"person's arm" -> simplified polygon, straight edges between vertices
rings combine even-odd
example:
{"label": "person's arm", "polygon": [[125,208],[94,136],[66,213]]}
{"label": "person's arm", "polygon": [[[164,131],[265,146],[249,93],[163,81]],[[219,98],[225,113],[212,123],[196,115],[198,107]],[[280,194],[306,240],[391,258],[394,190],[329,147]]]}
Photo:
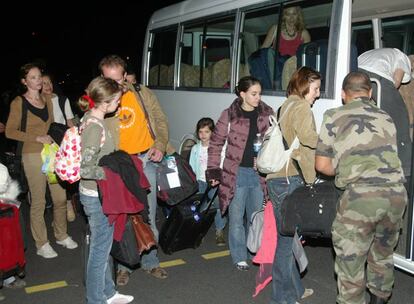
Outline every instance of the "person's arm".
{"label": "person's arm", "polygon": [[331,158],[324,156],[316,155],[315,158],[315,169],[320,172],[328,176],[334,176],[335,174],[335,169],[333,166],[332,162],[332,158]]}
{"label": "person's arm", "polygon": [[70,103],[69,99],[67,98],[65,102],[65,106],[64,109],[66,117],[66,123],[68,127],[73,127],[75,125],[73,121],[74,116]]}
{"label": "person's arm", "polygon": [[267,48],[271,47],[273,43],[276,38],[277,29],[277,25],[272,25],[269,29],[263,42],[261,46],[261,48]]}
{"label": "person's arm", "polygon": [[151,148],[148,153],[150,156],[152,161],[159,162],[162,158],[166,150],[167,146],[169,137],[168,124],[168,120],[160,105],[158,100],[155,94],[147,88],[145,86],[141,86],[141,95],[144,100],[141,101],[145,106],[147,111],[150,118],[150,122],[147,122],[150,124],[151,120],[155,121],[154,125],[150,125],[155,134],[155,140],[154,144]]}
{"label": "person's arm", "polygon": [[229,110],[224,110],[216,124],[216,126],[210,140],[208,150],[208,161],[206,173],[206,180],[211,182],[213,187],[219,184],[221,180],[222,169],[220,167],[223,147],[228,137],[229,127]]}
{"label": "person's arm", "polygon": [[303,43],[307,43],[311,41],[311,37],[309,32],[308,32],[305,28],[302,32],[301,38],[302,36]]}
{"label": "person's arm", "polygon": [[295,111],[294,128],[299,140],[301,145],[311,148],[311,149],[315,149],[317,144],[318,138],[318,133],[317,135],[313,114],[310,107],[306,104],[302,103],[299,107],[295,107]]}
{"label": "person's arm", "polygon": [[328,176],[332,176],[336,175],[335,168],[333,161],[334,151],[333,146],[336,135],[333,122],[331,124],[331,118],[328,111],[324,115],[323,122],[321,128],[319,136],[315,156],[315,169],[320,172]]}
{"label": "person's arm", "polygon": [[402,69],[398,68],[394,71],[393,75],[394,87],[398,89],[401,85],[404,75],[404,71]]}
{"label": "person's arm", "polygon": [[102,127],[95,123],[89,123],[82,132],[81,137],[81,164],[80,173],[81,177],[85,179],[98,180],[105,179],[105,175],[104,171],[102,167],[98,166],[98,154],[101,148],[101,139],[103,130]]}

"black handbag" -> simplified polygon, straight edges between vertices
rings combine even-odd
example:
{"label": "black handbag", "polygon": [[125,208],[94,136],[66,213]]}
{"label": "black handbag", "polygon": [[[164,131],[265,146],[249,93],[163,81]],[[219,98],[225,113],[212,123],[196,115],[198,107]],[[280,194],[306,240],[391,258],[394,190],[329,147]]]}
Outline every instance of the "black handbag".
{"label": "black handbag", "polygon": [[47,134],[51,136],[54,141],[59,145],[60,145],[63,139],[65,133],[68,128],[68,126],[66,125],[54,122],[52,122],[47,133]]}
{"label": "black handbag", "polygon": [[335,187],[333,179],[310,184],[306,184],[299,187],[290,194],[286,196],[281,206],[281,213],[280,234],[288,236],[293,236],[296,230],[301,235],[310,237],[331,238],[331,226],[336,215],[337,203],[340,197],[341,191]]}
{"label": "black handbag", "polygon": [[[331,229],[333,221],[336,215],[337,203],[342,191],[335,186],[333,178],[328,180],[318,180],[311,184],[307,184],[297,160],[293,159],[293,163],[304,183],[304,184],[296,189],[290,194],[286,196],[281,205],[281,213],[280,234],[288,236],[293,236],[296,231],[301,235],[310,237],[331,238]],[[288,147],[287,142],[283,136],[284,148]],[[278,121],[280,114],[280,107],[277,114]]]}

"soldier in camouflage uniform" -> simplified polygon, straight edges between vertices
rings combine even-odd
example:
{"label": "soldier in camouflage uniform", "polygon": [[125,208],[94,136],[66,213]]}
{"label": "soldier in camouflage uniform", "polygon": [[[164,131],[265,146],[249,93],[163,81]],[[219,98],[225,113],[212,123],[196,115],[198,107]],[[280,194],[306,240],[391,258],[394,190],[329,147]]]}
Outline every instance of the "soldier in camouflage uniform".
{"label": "soldier in camouflage uniform", "polygon": [[407,195],[403,184],[405,180],[397,152],[396,137],[396,129],[392,120],[388,114],[374,105],[370,99],[372,90],[368,76],[364,73],[356,72],[347,75],[343,82],[342,91],[344,106],[329,110],[325,113],[316,151],[316,170],[328,175],[336,175],[335,182],[336,186],[345,190],[338,203],[337,214],[332,227],[332,241],[336,253],[335,270],[337,274],[338,288],[337,303],[365,303],[365,287],[371,292],[371,303],[386,303],[391,294],[394,280],[393,265],[393,252],[398,240],[403,214],[407,201]]}

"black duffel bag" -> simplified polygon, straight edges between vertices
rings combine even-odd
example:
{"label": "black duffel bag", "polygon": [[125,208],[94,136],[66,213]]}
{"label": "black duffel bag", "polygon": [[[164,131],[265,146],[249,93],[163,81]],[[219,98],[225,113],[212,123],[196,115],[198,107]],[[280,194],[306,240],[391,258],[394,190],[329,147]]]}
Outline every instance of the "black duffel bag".
{"label": "black duffel bag", "polygon": [[327,181],[321,181],[316,183],[303,185],[294,190],[291,194],[287,195],[281,205],[281,217],[280,234],[288,236],[293,236],[296,230],[301,235],[309,237],[331,238],[331,229],[333,221],[336,215],[336,211],[337,203],[342,191],[335,187],[334,180]]}

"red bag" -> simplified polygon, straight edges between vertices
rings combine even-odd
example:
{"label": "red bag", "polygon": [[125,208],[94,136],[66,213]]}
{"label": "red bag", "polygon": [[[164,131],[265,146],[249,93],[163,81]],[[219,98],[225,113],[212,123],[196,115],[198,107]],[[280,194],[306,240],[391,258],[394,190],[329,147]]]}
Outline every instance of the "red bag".
{"label": "red bag", "polygon": [[23,276],[24,274],[25,259],[24,254],[24,245],[19,218],[19,210],[15,205],[7,204],[4,200],[0,200],[0,278],[1,280],[12,275],[16,275]]}

